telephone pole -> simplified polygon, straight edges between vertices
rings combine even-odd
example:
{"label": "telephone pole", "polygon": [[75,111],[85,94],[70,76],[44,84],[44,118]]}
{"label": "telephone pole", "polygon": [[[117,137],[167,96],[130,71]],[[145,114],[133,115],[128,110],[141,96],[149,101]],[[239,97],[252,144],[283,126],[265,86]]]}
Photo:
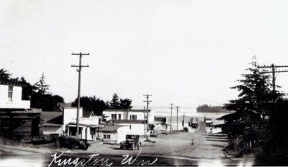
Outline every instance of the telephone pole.
{"label": "telephone pole", "polygon": [[184,123],[185,117],[185,113],[184,111],[182,124],[183,128],[184,131]]}
{"label": "telephone pole", "polygon": [[176,106],[177,112],[177,133],[178,131],[178,110],[180,106]]}
{"label": "telephone pole", "polygon": [[89,53],[83,53],[79,52],[81,53],[72,53],[72,55],[78,55],[79,57],[79,65],[71,65],[71,67],[77,67],[78,69],[77,68],[78,76],[78,94],[77,98],[78,102],[77,109],[76,124],[76,135],[78,138],[79,134],[79,118],[80,102],[80,98],[81,82],[81,71],[83,67],[90,67],[87,65],[82,65],[82,56],[85,55],[89,55]]}
{"label": "telephone pole", "polygon": [[173,105],[175,105],[171,103],[170,105],[171,105],[170,109],[171,109],[170,122],[170,135],[172,132],[172,115]]}
{"label": "telephone pole", "polygon": [[[148,139],[148,135],[146,134],[146,132],[148,132],[149,131],[149,116],[148,116],[148,111],[149,111],[149,103],[153,101],[149,101],[149,97],[153,95],[149,95],[150,94],[142,95],[146,97],[146,100],[142,102],[146,102],[146,116],[145,116],[145,113],[144,116],[145,116],[144,119],[145,121],[147,121],[147,128],[145,132],[146,139]],[[145,119],[145,117],[147,118]]]}
{"label": "telephone pole", "polygon": [[279,73],[284,72],[288,72],[288,70],[284,70],[276,71],[276,68],[288,68],[288,65],[284,65],[278,66],[273,64],[269,66],[263,65],[265,66],[257,66],[257,68],[269,68],[270,70],[270,67],[272,71],[264,71],[261,73],[272,73],[272,79],[273,93],[275,93],[275,86],[276,88],[275,83],[276,79],[275,74],[277,72]]}

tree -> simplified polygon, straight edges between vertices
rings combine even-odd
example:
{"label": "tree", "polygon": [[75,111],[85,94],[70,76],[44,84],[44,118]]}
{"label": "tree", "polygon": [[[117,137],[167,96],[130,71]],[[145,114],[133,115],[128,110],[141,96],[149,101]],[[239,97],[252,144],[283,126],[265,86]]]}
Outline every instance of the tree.
{"label": "tree", "polygon": [[127,99],[120,99],[120,108],[123,109],[131,109],[132,108],[131,103],[132,105],[132,100],[125,98]]}
{"label": "tree", "polygon": [[118,95],[115,93],[114,92],[112,99],[110,103],[110,108],[113,109],[120,109],[120,104]]}
{"label": "tree", "polygon": [[19,82],[22,86],[22,99],[25,100],[30,100],[32,96],[32,95],[35,91],[36,87],[35,89],[35,86],[31,85],[30,83],[26,81],[24,77],[21,77],[20,81]]}
{"label": "tree", "polygon": [[12,78],[10,78],[11,74],[9,73],[8,72],[8,71],[2,68],[1,70],[0,68],[0,80],[3,81],[8,81]]}
{"label": "tree", "polygon": [[269,120],[269,127],[270,133],[269,137],[268,142],[265,146],[265,151],[268,152],[288,153],[288,121],[287,123],[288,114],[287,110],[288,106],[288,100],[282,99],[277,100],[276,108],[277,109],[272,111],[271,116]]}
{"label": "tree", "polygon": [[46,92],[49,90],[49,86],[51,85],[47,85],[45,81],[45,77],[43,72],[42,74],[39,81],[34,84],[35,88],[36,88],[36,92],[43,95],[49,92]]}
{"label": "tree", "polygon": [[[85,97],[80,97],[80,106],[83,107],[83,112],[85,113],[89,113],[89,115],[92,111],[97,115],[102,115],[102,113],[107,107],[106,103],[102,100],[93,96],[94,97],[83,96]],[[73,107],[77,107],[78,103],[78,99],[76,98],[72,104]]]}
{"label": "tree", "polygon": [[229,148],[232,148],[241,153],[248,151],[252,149],[257,149],[262,148],[263,144],[268,141],[269,135],[266,133],[269,133],[268,126],[268,119],[275,108],[275,101],[282,98],[282,94],[278,92],[273,92],[271,89],[272,86],[270,80],[270,75],[264,74],[256,67],[256,62],[253,67],[246,69],[250,72],[247,74],[243,74],[244,79],[237,81],[241,83],[240,84],[231,88],[239,91],[238,99],[230,100],[228,104],[225,104],[225,108],[230,111],[234,111],[234,113],[226,115],[220,118],[225,121],[225,124],[221,126],[224,133],[228,134],[229,142]]}
{"label": "tree", "polygon": [[115,93],[114,92],[112,99],[109,103],[108,107],[111,109],[130,109],[132,108],[131,103],[132,105],[132,100],[131,100],[127,98],[123,99],[119,98],[119,96]]}
{"label": "tree", "polygon": [[36,108],[40,108],[45,111],[56,111],[58,106],[58,103],[62,103],[64,102],[64,98],[58,95],[53,95],[50,93],[48,93],[49,87],[51,85],[46,84],[45,79],[44,73],[43,72],[38,82],[35,83],[32,88],[31,105],[31,107]]}

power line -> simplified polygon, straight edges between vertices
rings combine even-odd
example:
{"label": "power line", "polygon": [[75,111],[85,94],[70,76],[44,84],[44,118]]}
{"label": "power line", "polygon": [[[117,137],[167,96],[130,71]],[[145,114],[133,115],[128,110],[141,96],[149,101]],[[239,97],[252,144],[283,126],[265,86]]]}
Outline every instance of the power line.
{"label": "power line", "polygon": [[172,115],[173,105],[175,104],[171,103],[170,105],[171,105],[170,109],[171,109],[170,122],[170,135],[172,132]]}
{"label": "power line", "polygon": [[272,71],[264,71],[261,73],[272,73],[272,81],[273,91],[275,94],[275,86],[276,88],[275,83],[276,79],[275,74],[277,72],[279,73],[284,72],[288,72],[288,70],[284,70],[278,71],[280,70],[276,71],[276,68],[288,68],[288,65],[278,65],[278,66],[273,64],[269,66],[266,65],[262,66],[257,66],[257,68],[271,68]]}
{"label": "power line", "polygon": [[[148,140],[148,135],[146,133],[147,132],[150,130],[149,127],[149,119],[148,115],[149,107],[149,103],[153,101],[149,101],[149,97],[153,95],[145,94],[147,95],[142,95],[146,97],[146,98],[147,99],[142,102],[146,102],[146,107],[147,105],[146,109],[146,117],[145,115],[144,113],[144,119],[146,123],[146,121],[147,119],[147,129],[145,131],[145,135],[147,140]],[[146,118],[145,120],[145,116]]]}
{"label": "power line", "polygon": [[89,55],[89,53],[83,53],[79,52],[81,53],[72,53],[72,55],[78,55],[79,57],[79,65],[71,65],[71,67],[77,67],[78,69],[77,68],[78,76],[78,101],[77,110],[76,125],[76,136],[80,135],[79,134],[79,116],[80,102],[80,98],[81,82],[81,71],[83,67],[90,67],[87,65],[82,65],[82,56],[85,55]]}
{"label": "power line", "polygon": [[177,133],[178,131],[178,110],[180,106],[176,106],[177,112]]}

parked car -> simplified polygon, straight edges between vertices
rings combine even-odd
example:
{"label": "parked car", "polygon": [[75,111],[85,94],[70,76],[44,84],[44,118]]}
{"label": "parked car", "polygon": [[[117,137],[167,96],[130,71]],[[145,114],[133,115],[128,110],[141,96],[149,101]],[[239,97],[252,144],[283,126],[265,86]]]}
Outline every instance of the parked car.
{"label": "parked car", "polygon": [[66,148],[80,150],[78,149],[87,150],[90,145],[90,144],[86,142],[88,141],[80,138],[69,136],[71,137],[65,136],[61,136],[58,138],[59,142],[60,148]]}
{"label": "parked car", "polygon": [[158,135],[157,131],[153,130],[151,130],[150,133],[150,137],[157,137]]}
{"label": "parked car", "polygon": [[132,139],[127,139],[126,141],[120,142],[120,149],[130,149],[131,147],[132,150],[137,149],[139,150],[140,148],[140,144],[136,142]]}
{"label": "parked car", "polygon": [[127,140],[120,142],[120,149],[131,149],[129,148],[133,149],[131,150],[138,149],[139,151],[141,144],[139,141],[139,135],[128,135],[127,134],[126,139]]}

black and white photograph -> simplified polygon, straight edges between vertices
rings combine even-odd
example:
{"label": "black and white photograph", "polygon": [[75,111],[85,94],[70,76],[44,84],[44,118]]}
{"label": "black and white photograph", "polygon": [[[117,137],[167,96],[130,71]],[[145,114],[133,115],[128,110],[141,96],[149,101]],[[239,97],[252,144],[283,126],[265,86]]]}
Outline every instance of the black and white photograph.
{"label": "black and white photograph", "polygon": [[0,0],[0,167],[35,167],[162,166],[187,166],[216,167],[237,166],[241,167],[260,166],[288,166],[288,9],[288,1],[282,0],[134,0]]}

